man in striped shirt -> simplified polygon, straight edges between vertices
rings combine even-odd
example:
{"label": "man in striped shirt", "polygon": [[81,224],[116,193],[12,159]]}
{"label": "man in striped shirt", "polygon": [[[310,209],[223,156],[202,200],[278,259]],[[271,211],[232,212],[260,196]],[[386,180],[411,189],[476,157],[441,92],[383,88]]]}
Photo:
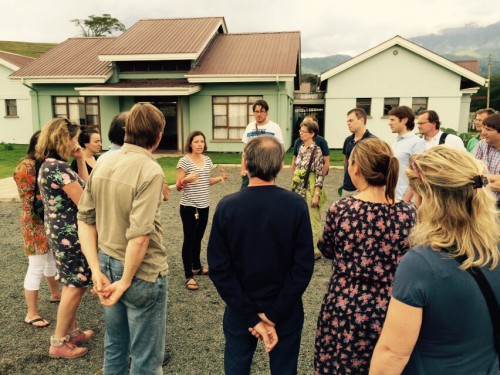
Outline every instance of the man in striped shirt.
{"label": "man in striped shirt", "polygon": [[493,191],[495,192],[497,200],[497,207],[500,207],[500,114],[498,112],[487,117],[483,121],[483,125],[481,133],[483,138],[478,144],[474,150],[473,155],[478,159],[483,161],[488,169],[489,173],[488,178],[490,181],[490,185]]}

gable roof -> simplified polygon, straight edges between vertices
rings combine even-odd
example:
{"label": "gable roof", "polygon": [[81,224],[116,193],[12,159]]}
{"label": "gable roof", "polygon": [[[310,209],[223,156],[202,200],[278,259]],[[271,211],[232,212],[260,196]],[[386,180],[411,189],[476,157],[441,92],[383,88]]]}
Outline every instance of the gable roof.
{"label": "gable roof", "polygon": [[210,82],[261,81],[292,81],[300,71],[300,32],[278,32],[272,33],[219,34],[214,39],[207,51],[200,58],[186,76],[190,82]]}
{"label": "gable roof", "polygon": [[34,59],[34,58],[29,57],[4,51],[0,51],[0,64],[1,64],[14,71],[15,71],[35,60]]}
{"label": "gable roof", "polygon": [[176,60],[194,60],[198,58],[213,37],[218,32],[227,33],[224,17],[208,17],[206,18],[151,19],[139,21],[121,35],[107,48],[103,50],[99,57],[100,61]]}
{"label": "gable roof", "polygon": [[455,73],[479,85],[484,86],[486,81],[483,77],[447,59],[398,35],[376,46],[329,70],[321,74],[321,81],[324,81],[382,52],[397,45],[398,45],[406,49]]}
{"label": "gable roof", "polygon": [[30,83],[104,83],[110,78],[113,72],[111,63],[107,62],[99,61],[97,57],[102,50],[110,45],[117,37],[80,37],[78,38],[71,38],[60,44],[37,59],[27,66],[22,68],[10,75],[10,79],[23,79]]}
{"label": "gable roof", "polygon": [[479,68],[478,61],[476,60],[454,60],[453,62],[477,74],[479,74]]}

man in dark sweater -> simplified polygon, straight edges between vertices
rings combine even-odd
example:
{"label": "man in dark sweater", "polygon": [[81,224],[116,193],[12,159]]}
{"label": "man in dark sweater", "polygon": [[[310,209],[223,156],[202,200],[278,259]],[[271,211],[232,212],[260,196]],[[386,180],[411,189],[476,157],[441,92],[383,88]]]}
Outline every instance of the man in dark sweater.
{"label": "man in dark sweater", "polygon": [[284,149],[277,139],[270,136],[262,136],[251,139],[244,149],[247,170],[250,178],[248,188],[223,198],[219,203],[215,212],[207,251],[210,277],[227,306],[224,314],[223,325],[226,341],[224,360],[225,374],[248,374],[258,338],[263,340],[270,357],[271,372],[277,374],[296,374],[304,316],[302,302],[302,296],[312,276],[314,261],[312,234],[306,202],[299,195],[276,186],[275,179],[283,165]]}

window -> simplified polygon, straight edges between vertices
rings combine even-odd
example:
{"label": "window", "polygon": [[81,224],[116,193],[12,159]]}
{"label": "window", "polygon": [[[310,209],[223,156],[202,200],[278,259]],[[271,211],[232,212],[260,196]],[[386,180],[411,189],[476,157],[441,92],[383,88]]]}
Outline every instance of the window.
{"label": "window", "polygon": [[99,98],[95,96],[82,97],[82,96],[58,96],[52,98],[53,111],[54,117],[63,117],[79,125],[84,125],[94,127],[98,127],[100,132],[100,129]]}
{"label": "window", "polygon": [[6,98],[5,103],[6,111],[5,109],[6,117],[17,117],[17,103],[16,99],[7,99]]}
{"label": "window", "polygon": [[356,101],[356,108],[360,108],[364,109],[367,115],[370,116],[371,114],[371,105],[372,99],[370,98],[357,98]]}
{"label": "window", "polygon": [[383,112],[383,116],[389,116],[389,112],[394,108],[399,106],[399,98],[384,98],[384,105]]}
{"label": "window", "polygon": [[412,99],[412,108],[415,114],[418,115],[419,112],[425,110],[427,110],[428,104],[428,98],[426,97],[415,97],[413,98]]}
{"label": "window", "polygon": [[242,137],[247,124],[253,120],[252,106],[255,101],[264,98],[261,96],[213,96],[213,138],[221,140],[241,140]]}

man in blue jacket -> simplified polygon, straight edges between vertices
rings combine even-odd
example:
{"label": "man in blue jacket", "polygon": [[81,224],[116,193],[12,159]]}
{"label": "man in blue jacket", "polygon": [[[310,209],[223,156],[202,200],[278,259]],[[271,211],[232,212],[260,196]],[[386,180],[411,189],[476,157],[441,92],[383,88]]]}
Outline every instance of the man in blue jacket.
{"label": "man in blue jacket", "polygon": [[250,179],[248,188],[223,198],[219,203],[215,211],[208,247],[208,262],[210,270],[210,277],[227,306],[224,314],[223,327],[226,340],[224,364],[226,374],[249,374],[258,338],[263,340],[270,357],[271,374],[296,374],[304,316],[302,302],[302,296],[312,276],[314,261],[311,229],[306,201],[298,195],[275,185],[275,179],[283,165],[284,149],[276,137],[262,136],[251,139],[244,149],[246,166]]}

